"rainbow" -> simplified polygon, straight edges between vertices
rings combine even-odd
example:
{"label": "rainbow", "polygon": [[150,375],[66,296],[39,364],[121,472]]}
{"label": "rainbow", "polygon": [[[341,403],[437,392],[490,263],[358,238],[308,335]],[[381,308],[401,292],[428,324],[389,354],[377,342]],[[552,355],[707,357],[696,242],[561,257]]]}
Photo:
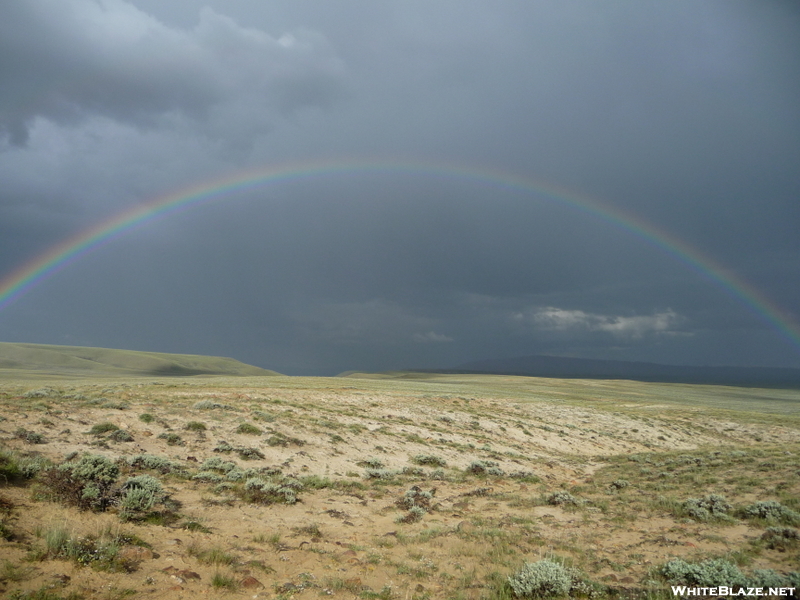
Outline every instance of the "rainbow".
{"label": "rainbow", "polygon": [[765,321],[800,352],[800,326],[758,290],[688,244],[640,219],[604,204],[597,200],[556,186],[530,180],[496,170],[467,168],[463,166],[390,161],[339,160],[304,164],[290,164],[250,170],[206,182],[153,199],[117,215],[58,244],[0,279],[0,312],[55,274],[92,252],[136,228],[155,220],[241,192],[279,183],[344,174],[407,174],[411,176],[423,175],[454,179],[536,196],[580,210],[627,232],[682,262],[702,277],[714,283]]}

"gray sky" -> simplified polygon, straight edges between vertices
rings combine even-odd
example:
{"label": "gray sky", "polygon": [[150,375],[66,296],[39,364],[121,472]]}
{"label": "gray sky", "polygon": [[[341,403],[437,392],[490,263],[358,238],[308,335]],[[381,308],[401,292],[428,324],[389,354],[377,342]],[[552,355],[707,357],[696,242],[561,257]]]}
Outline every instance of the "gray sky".
{"label": "gray sky", "polygon": [[[800,8],[796,2],[679,1],[511,1],[97,0],[10,0],[0,10],[0,278],[64,240],[152,198],[249,169],[339,159],[401,161],[503,172],[596,199],[708,257],[781,310],[786,324],[800,328]],[[387,173],[352,170],[334,175],[300,178],[233,195],[136,228],[62,269],[0,312],[0,340],[221,355],[291,374],[333,374],[345,370],[452,366],[469,360],[538,354],[704,365],[800,366],[800,348],[743,301],[680,258],[589,212],[489,182],[410,171]]]}

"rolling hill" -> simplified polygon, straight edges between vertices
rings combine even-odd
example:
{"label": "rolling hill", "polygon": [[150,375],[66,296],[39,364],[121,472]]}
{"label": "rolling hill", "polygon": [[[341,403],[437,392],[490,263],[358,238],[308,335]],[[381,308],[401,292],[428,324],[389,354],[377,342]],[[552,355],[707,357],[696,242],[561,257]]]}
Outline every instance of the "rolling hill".
{"label": "rolling hill", "polygon": [[84,376],[181,376],[204,375],[249,376],[271,376],[279,373],[243,363],[231,358],[149,352],[101,348],[0,342],[0,373],[18,376],[24,373]]}

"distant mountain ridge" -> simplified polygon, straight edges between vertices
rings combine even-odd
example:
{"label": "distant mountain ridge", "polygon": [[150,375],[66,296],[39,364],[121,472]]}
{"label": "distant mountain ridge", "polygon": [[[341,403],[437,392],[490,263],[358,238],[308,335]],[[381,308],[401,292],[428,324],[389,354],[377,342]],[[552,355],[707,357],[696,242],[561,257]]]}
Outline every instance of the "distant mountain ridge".
{"label": "distant mountain ridge", "polygon": [[800,369],[785,368],[669,365],[656,363],[533,355],[512,358],[471,361],[446,370],[423,370],[429,372],[520,375],[527,376],[562,378],[610,379],[623,379],[654,382],[760,386],[775,387],[800,387]]}
{"label": "distant mountain ridge", "polygon": [[241,376],[273,376],[279,373],[243,363],[231,358],[86,347],[0,342],[0,373],[10,374],[21,373],[81,376],[181,376],[204,375]]}

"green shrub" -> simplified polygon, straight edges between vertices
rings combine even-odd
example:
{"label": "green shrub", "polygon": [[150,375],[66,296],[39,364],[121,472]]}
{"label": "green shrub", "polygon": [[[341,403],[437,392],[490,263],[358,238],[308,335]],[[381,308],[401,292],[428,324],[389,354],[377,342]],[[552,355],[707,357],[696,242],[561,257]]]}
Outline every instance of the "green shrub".
{"label": "green shrub", "polygon": [[212,587],[219,589],[225,589],[230,591],[234,591],[238,588],[238,584],[236,580],[233,576],[216,572],[212,577],[212,581],[211,583]]}
{"label": "green shrub", "polygon": [[251,424],[247,423],[242,423],[236,428],[235,432],[239,434],[256,435],[261,435],[263,430]]}
{"label": "green shrub", "polygon": [[50,494],[59,501],[85,509],[104,511],[115,502],[116,495],[114,485],[119,475],[119,468],[109,459],[100,455],[85,455],[76,462],[68,462],[58,466],[50,468],[43,472],[42,479]]}
{"label": "green shrub", "polygon": [[6,482],[18,479],[22,476],[22,474],[17,457],[14,453],[4,450],[0,450],[0,480]]}
{"label": "green shrub", "polygon": [[173,433],[165,433],[159,434],[158,439],[164,439],[168,445],[172,446],[179,445],[185,445],[185,443],[182,439],[180,435]]}
{"label": "green shrub", "polygon": [[555,506],[570,505],[577,505],[581,502],[570,493],[565,491],[558,491],[549,495],[546,500],[547,504]]}
{"label": "green shrub", "polygon": [[446,461],[438,456],[432,455],[419,454],[419,455],[414,456],[411,460],[414,464],[431,466],[438,467],[442,467],[446,466]]}
{"label": "green shrub", "polygon": [[169,473],[178,467],[171,461],[165,458],[153,455],[143,454],[142,454],[127,458],[128,464],[133,467],[158,471],[163,474]]}
{"label": "green shrub", "polygon": [[159,480],[149,475],[140,475],[128,479],[122,487],[123,495],[120,505],[121,506],[120,517],[124,520],[134,520],[143,519],[156,505],[165,503],[168,497]]}
{"label": "green shrub", "polygon": [[190,421],[185,425],[185,429],[191,431],[199,432],[206,431],[208,427],[204,423],[197,421]]}
{"label": "green shrub", "polygon": [[425,512],[431,511],[431,502],[435,494],[435,490],[423,491],[420,487],[415,485],[405,492],[404,496],[397,501],[396,504],[399,508],[409,510],[415,507],[419,507]]}
{"label": "green shrub", "polygon": [[722,519],[726,518],[733,507],[722,495],[712,494],[700,499],[696,498],[688,498],[682,505],[682,510],[685,514],[694,519],[700,521],[706,521],[712,519]]}
{"label": "green shrub", "polygon": [[371,469],[382,469],[385,465],[381,459],[374,457],[368,458],[362,461],[357,462],[357,465],[367,467]]}
{"label": "green shrub", "polygon": [[794,526],[800,525],[800,514],[779,503],[779,502],[770,500],[757,502],[743,509],[742,514],[745,518],[760,519],[768,522]]}
{"label": "green shrub", "polygon": [[155,418],[152,414],[148,413],[141,413],[138,418],[143,422],[146,423],[152,423],[155,419]]}
{"label": "green shrub", "polygon": [[781,551],[785,551],[790,548],[796,547],[800,542],[800,533],[797,529],[793,529],[788,527],[768,527],[761,538],[766,544],[767,548]]}
{"label": "green shrub", "polygon": [[133,442],[134,440],[133,436],[127,431],[122,429],[118,429],[110,434],[107,439],[117,442]]}
{"label": "green shrub", "polygon": [[533,563],[526,563],[521,570],[508,578],[508,582],[516,596],[522,598],[541,598],[553,596],[565,596],[570,590],[572,578],[568,570],[558,563],[546,559]]}
{"label": "green shrub", "polygon": [[490,461],[477,460],[471,462],[467,468],[467,472],[476,475],[484,475],[500,477],[506,473],[499,467],[498,462]]}
{"label": "green shrub", "polygon": [[36,432],[27,430],[23,427],[19,427],[15,432],[15,437],[24,441],[29,444],[45,444],[46,442],[44,435]]}
{"label": "green shrub", "polygon": [[212,471],[207,470],[199,472],[192,477],[192,480],[196,480],[211,483],[218,483],[223,481],[223,477],[219,473]]}
{"label": "green shrub", "polygon": [[243,493],[243,498],[249,502],[266,505],[275,503],[294,504],[298,501],[296,493],[297,489],[296,480],[277,483],[257,477],[253,477],[245,482]]}
{"label": "green shrub", "polygon": [[219,457],[210,457],[203,462],[200,466],[200,469],[205,471],[210,470],[226,473],[237,468],[236,463],[229,461],[225,461]]}
{"label": "green shrub", "polygon": [[678,558],[670,560],[659,570],[668,583],[704,587],[712,587],[721,585],[734,586],[747,586],[748,580],[735,564],[723,559],[708,559],[698,563],[690,563]]}
{"label": "green shrub", "polygon": [[89,434],[94,435],[102,435],[102,434],[118,430],[119,428],[118,426],[112,423],[108,422],[104,422],[93,425],[89,431]]}
{"label": "green shrub", "polygon": [[263,459],[266,457],[262,452],[255,448],[249,447],[242,447],[236,449],[237,455],[243,460],[252,460]]}

